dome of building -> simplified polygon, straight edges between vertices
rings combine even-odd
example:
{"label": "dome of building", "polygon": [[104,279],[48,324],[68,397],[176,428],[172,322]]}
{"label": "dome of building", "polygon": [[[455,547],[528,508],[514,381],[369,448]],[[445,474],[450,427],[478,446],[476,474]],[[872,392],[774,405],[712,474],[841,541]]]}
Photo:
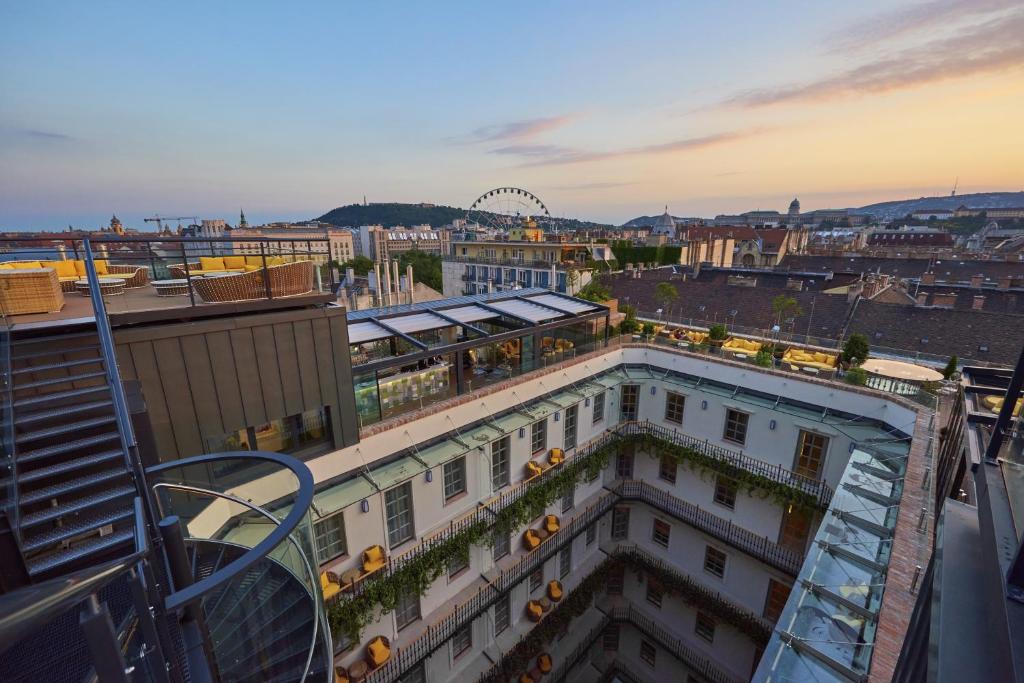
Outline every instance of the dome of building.
{"label": "dome of building", "polygon": [[794,199],[789,206],[789,215],[800,214],[800,203],[798,198],[794,198]]}
{"label": "dome of building", "polygon": [[657,218],[653,226],[651,234],[654,235],[666,235],[675,236],[676,228],[675,220],[668,211],[669,210],[666,205],[665,213]]}

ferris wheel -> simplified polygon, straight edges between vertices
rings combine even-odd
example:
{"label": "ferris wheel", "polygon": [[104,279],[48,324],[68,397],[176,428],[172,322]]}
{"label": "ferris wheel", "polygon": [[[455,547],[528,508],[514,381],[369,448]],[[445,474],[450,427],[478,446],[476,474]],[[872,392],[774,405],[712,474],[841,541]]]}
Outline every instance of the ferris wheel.
{"label": "ferris wheel", "polygon": [[474,201],[467,213],[467,221],[491,228],[504,230],[519,224],[527,217],[539,217],[550,218],[550,214],[542,201],[535,195],[524,189],[512,187],[503,187],[490,190]]}

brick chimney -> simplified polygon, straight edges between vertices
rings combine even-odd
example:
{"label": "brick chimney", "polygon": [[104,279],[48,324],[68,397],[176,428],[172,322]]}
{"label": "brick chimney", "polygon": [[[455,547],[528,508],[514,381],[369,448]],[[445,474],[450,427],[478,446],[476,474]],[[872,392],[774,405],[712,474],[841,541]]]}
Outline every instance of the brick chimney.
{"label": "brick chimney", "polygon": [[974,289],[981,289],[984,279],[984,274],[977,274],[970,277],[970,287]]}
{"label": "brick chimney", "polygon": [[957,297],[955,293],[942,293],[944,294],[934,293],[932,297],[932,305],[936,307],[940,307],[953,308],[955,305]]}
{"label": "brick chimney", "polygon": [[935,284],[935,276],[934,272],[929,272],[924,273],[921,277],[921,284],[930,285]]}
{"label": "brick chimney", "polygon": [[983,310],[985,298],[985,296],[981,295],[974,295],[972,302],[972,310]]}
{"label": "brick chimney", "polygon": [[927,305],[928,294],[926,293],[918,293],[916,299],[916,306],[923,306]]}
{"label": "brick chimney", "polygon": [[1012,284],[1012,276],[1003,276],[998,279],[998,289],[1009,289]]}

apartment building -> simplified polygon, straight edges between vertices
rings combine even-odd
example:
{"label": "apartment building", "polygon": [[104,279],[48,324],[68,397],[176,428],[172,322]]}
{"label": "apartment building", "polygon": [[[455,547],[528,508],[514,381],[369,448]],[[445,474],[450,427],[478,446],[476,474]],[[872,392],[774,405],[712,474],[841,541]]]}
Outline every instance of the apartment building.
{"label": "apartment building", "polygon": [[[936,515],[948,492],[970,486],[964,454],[954,418],[906,396],[695,351],[671,342],[608,338],[608,308],[536,286],[348,313],[322,292],[245,302],[107,311],[103,295],[90,300],[96,319],[83,321],[76,309],[5,327],[11,346],[14,439],[8,446],[17,488],[3,499],[5,529],[0,608],[15,616],[0,625],[0,678],[35,681],[64,676],[113,680],[119,670],[158,671],[158,680],[405,681],[614,680],[890,680],[918,670],[920,643],[939,638],[919,616],[936,537]],[[978,407],[1021,390],[1016,375],[997,374],[967,400]],[[996,529],[1009,539],[1013,516],[1002,516]],[[55,597],[45,613],[35,597],[41,591]],[[48,593],[69,574],[77,578],[59,594]]]}
{"label": "apartment building", "polygon": [[451,254],[444,257],[442,265],[443,291],[447,297],[534,287],[548,288],[563,293],[574,294],[591,281],[593,270],[589,264],[594,261],[607,261],[614,258],[609,247],[602,244],[513,241],[472,241],[453,241]]}
{"label": "apartment building", "polygon": [[374,226],[359,226],[357,245],[359,255],[365,256],[375,261],[384,262],[398,259],[403,253],[414,250],[441,255],[448,254],[451,242],[450,231],[446,229],[435,229],[428,225],[414,226],[410,228],[397,226],[388,229],[375,224]]}

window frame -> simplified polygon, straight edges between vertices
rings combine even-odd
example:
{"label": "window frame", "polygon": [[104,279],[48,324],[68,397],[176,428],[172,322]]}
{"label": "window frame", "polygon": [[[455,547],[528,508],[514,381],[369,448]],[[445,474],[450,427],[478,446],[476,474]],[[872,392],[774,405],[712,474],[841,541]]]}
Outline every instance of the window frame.
{"label": "window frame", "polygon": [[685,412],[686,395],[672,391],[666,391],[664,421],[670,423],[682,426]]}
{"label": "window frame", "polygon": [[510,462],[511,456],[510,437],[506,436],[491,442],[491,482],[493,491],[497,491],[510,484]]}
{"label": "window frame", "polygon": [[[819,480],[823,472],[829,446],[831,442],[831,437],[825,434],[801,428],[798,433],[797,443],[792,470],[796,474],[815,480]],[[818,450],[816,470],[812,473],[811,469],[802,461],[813,461],[812,454],[805,454],[808,438],[822,441],[821,445],[815,444],[810,446],[810,450]]]}
{"label": "window frame", "polygon": [[662,455],[660,459],[658,477],[662,480],[672,484],[677,483],[678,466],[678,462],[668,455]]}
{"label": "window frame", "polygon": [[[473,638],[472,627],[474,622],[471,621],[462,628],[455,631],[451,636],[452,650],[452,657],[453,661],[458,659],[468,651],[472,649],[473,643]],[[459,650],[460,640],[464,637],[465,642]]]}
{"label": "window frame", "polygon": [[[724,580],[728,564],[728,554],[724,551],[712,545],[706,545],[702,566],[704,572],[717,578]],[[720,564],[720,570],[715,568]]]}
{"label": "window frame", "polygon": [[616,479],[632,479],[635,465],[635,454],[631,453],[619,452],[616,457],[615,468]]}
{"label": "window frame", "polygon": [[588,547],[592,545],[596,540],[597,538],[597,531],[598,531],[596,522],[592,522],[592,523],[586,527],[585,544]]}
{"label": "window frame", "polygon": [[[389,547],[393,549],[410,540],[415,538],[413,497],[411,482],[407,481],[385,491],[385,514]],[[404,495],[400,497],[406,501],[406,508],[404,513],[392,514],[391,506],[397,502],[398,498],[392,498],[398,491],[404,491]],[[408,515],[408,521],[400,527],[392,528],[392,520],[397,518],[400,514]],[[402,528],[408,528],[407,535],[397,538],[395,533]]]}
{"label": "window frame", "polygon": [[646,601],[659,609],[662,608],[664,592],[659,586],[655,585],[654,581],[648,578],[645,597]]}
{"label": "window frame", "polygon": [[[399,597],[394,609],[396,625],[396,629],[399,633],[413,623],[422,618],[420,596],[414,592],[411,592],[406,595]],[[415,605],[415,616],[409,619],[407,614],[412,611],[410,606]],[[411,600],[407,604],[405,600]]]}
{"label": "window frame", "polygon": [[695,635],[710,644],[714,643],[715,634],[717,625],[717,621],[712,617],[699,609],[696,613],[694,631]]}
{"label": "window frame", "polygon": [[543,564],[529,574],[528,592],[532,594],[542,587],[544,582]]}
{"label": "window frame", "polygon": [[578,440],[578,404],[566,407],[563,422],[563,449],[567,451],[576,447]]}
{"label": "window frame", "polygon": [[572,544],[569,543],[559,551],[559,578],[563,579],[571,573],[572,569]]}
{"label": "window frame", "polygon": [[545,418],[531,424],[531,453],[535,456],[546,451],[547,447],[547,419]]}
{"label": "window frame", "polygon": [[511,534],[500,534],[495,529],[494,536],[494,541],[492,549],[492,561],[496,563],[499,560],[511,554]]}
{"label": "window frame", "polygon": [[664,548],[668,548],[670,543],[672,526],[669,522],[656,517],[652,521],[651,541]]}
{"label": "window frame", "polygon": [[573,483],[566,494],[561,498],[561,513],[564,514],[572,510],[575,506],[575,483]]}
{"label": "window frame", "polygon": [[596,394],[592,398],[592,424],[596,424],[604,419],[605,413],[605,400],[606,392],[602,390],[602,391]]}
{"label": "window frame", "polygon": [[720,474],[716,476],[713,494],[713,502],[718,505],[730,510],[735,510],[735,506],[738,492],[738,482],[733,478]]}
{"label": "window frame", "polygon": [[630,512],[630,508],[626,506],[614,506],[613,511],[611,525],[611,538],[614,540],[621,540],[628,539],[629,534]]}
{"label": "window frame", "polygon": [[620,422],[631,421],[637,421],[639,413],[640,389],[640,384],[622,384],[620,392]]}
{"label": "window frame", "polygon": [[[509,592],[495,603],[494,610],[494,635],[497,636],[510,628],[512,623],[511,608],[511,592]],[[503,615],[499,620],[499,614]]]}
{"label": "window frame", "polygon": [[639,659],[652,668],[656,668],[657,647],[644,638],[641,638],[640,643],[640,650]]}
{"label": "window frame", "polygon": [[[722,440],[739,445],[745,445],[747,435],[749,428],[749,421],[751,414],[734,408],[726,407],[726,414]],[[742,437],[738,438],[740,425],[742,428]],[[734,416],[742,416],[742,420],[738,419],[734,419]]]}
{"label": "window frame", "polygon": [[[347,537],[344,520],[344,511],[342,510],[314,522],[314,529],[315,545],[317,556],[317,562],[321,565],[348,554],[347,541]],[[322,539],[328,534],[321,534],[319,528],[323,525],[334,523],[336,520],[340,520],[340,525],[336,528],[340,528],[341,544],[341,552],[321,555],[321,550],[325,550],[335,543],[333,542],[322,542]]]}
{"label": "window frame", "polygon": [[[467,467],[466,458],[464,455],[446,462],[442,466],[443,491],[444,501],[446,504],[461,495],[467,493]],[[453,492],[449,492],[449,467],[459,464],[459,470],[461,479],[461,488]]]}

